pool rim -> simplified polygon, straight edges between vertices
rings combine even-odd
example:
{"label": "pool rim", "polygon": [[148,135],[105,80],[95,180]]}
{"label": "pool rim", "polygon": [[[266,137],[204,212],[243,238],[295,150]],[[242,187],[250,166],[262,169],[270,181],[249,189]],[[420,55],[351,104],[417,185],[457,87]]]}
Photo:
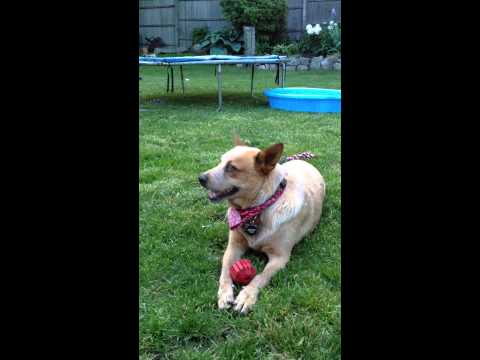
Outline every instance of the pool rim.
{"label": "pool rim", "polygon": [[[302,87],[287,87],[283,88],[278,88],[266,89],[263,94],[268,97],[277,98],[294,99],[303,100],[341,100],[341,89],[316,88]],[[289,89],[302,90],[327,90],[333,94],[329,95],[309,94],[287,93],[281,93],[281,92]]]}

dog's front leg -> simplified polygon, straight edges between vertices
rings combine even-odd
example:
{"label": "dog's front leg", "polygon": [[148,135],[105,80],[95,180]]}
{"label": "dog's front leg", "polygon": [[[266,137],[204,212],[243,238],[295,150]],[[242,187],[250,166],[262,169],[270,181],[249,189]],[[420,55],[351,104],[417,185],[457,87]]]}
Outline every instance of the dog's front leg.
{"label": "dog's front leg", "polygon": [[257,300],[260,289],[266,286],[274,275],[286,265],[289,260],[290,255],[290,251],[281,253],[271,252],[267,252],[269,260],[262,273],[258,275],[245,287],[242,290],[238,295],[235,301],[235,310],[245,314],[253,307]]}
{"label": "dog's front leg", "polygon": [[218,305],[219,309],[225,309],[230,307],[234,300],[234,295],[232,287],[232,280],[229,271],[231,266],[244,254],[248,247],[248,241],[237,231],[230,231],[228,245],[223,257],[221,274],[219,282],[218,299]]}

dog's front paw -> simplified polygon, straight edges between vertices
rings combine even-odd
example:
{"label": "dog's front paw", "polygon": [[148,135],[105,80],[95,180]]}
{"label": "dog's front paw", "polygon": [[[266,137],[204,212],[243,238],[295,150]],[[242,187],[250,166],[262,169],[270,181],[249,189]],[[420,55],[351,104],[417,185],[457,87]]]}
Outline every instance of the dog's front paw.
{"label": "dog's front paw", "polygon": [[218,308],[221,309],[227,309],[231,307],[231,305],[234,301],[234,295],[233,290],[231,286],[226,285],[224,286],[220,286],[219,290],[218,291]]}
{"label": "dog's front paw", "polygon": [[242,290],[238,295],[234,303],[235,305],[234,310],[238,311],[244,314],[248,313],[256,302],[258,297],[259,289],[253,286],[245,286]]}

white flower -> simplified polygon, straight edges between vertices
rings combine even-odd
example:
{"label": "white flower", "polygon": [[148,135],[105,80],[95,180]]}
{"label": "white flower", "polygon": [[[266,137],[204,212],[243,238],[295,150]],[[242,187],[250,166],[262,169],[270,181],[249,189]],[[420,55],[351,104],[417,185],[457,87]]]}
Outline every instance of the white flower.
{"label": "white flower", "polygon": [[327,29],[328,27],[328,30],[332,30],[333,28],[333,26],[332,25],[328,25]]}
{"label": "white flower", "polygon": [[313,31],[317,36],[322,30],[322,29],[319,24],[316,24],[314,28],[313,27]]}
{"label": "white flower", "polygon": [[309,35],[312,35],[314,32],[313,28],[311,24],[309,24],[306,26],[306,30]]}
{"label": "white flower", "polygon": [[333,20],[332,19],[329,23],[330,25],[334,25],[335,24]]}

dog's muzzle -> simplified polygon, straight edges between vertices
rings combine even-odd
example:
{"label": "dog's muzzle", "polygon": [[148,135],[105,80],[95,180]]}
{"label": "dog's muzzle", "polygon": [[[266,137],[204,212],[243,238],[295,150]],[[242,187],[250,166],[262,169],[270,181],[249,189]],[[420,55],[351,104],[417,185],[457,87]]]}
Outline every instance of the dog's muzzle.
{"label": "dog's muzzle", "polygon": [[199,182],[202,186],[206,188],[206,187],[208,180],[208,175],[206,174],[201,174],[198,178]]}
{"label": "dog's muzzle", "polygon": [[222,200],[233,195],[240,190],[239,189],[239,188],[235,186],[229,188],[221,191],[213,191],[208,185],[209,180],[208,175],[207,173],[202,173],[198,178],[199,183],[205,188],[209,190],[207,195],[210,201],[215,202],[221,201]]}
{"label": "dog's muzzle", "polygon": [[210,201],[215,202],[221,201],[222,200],[235,194],[239,191],[238,187],[234,186],[230,188],[219,192],[209,191],[207,195]]}

